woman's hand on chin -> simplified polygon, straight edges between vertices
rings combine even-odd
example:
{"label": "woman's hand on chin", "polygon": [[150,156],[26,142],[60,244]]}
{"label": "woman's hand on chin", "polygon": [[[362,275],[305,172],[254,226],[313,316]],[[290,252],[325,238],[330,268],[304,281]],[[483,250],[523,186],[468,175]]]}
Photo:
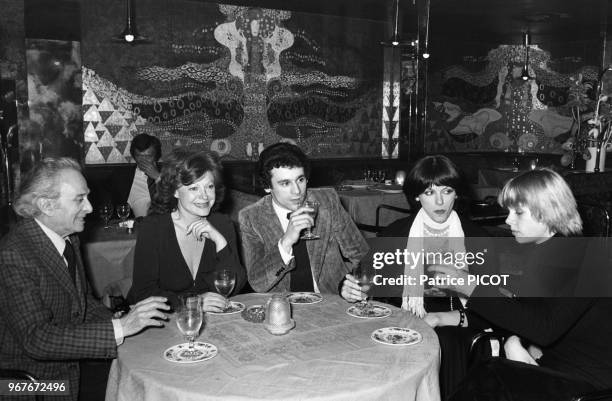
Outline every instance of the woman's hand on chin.
{"label": "woman's hand on chin", "polygon": [[204,312],[222,312],[225,308],[227,304],[227,299],[219,294],[212,292],[208,292],[199,295],[202,301],[202,308]]}
{"label": "woman's hand on chin", "polygon": [[223,249],[227,245],[227,241],[223,235],[206,219],[204,218],[191,223],[187,228],[187,235],[193,235],[195,239],[200,240],[204,238],[210,239],[215,243],[217,252]]}

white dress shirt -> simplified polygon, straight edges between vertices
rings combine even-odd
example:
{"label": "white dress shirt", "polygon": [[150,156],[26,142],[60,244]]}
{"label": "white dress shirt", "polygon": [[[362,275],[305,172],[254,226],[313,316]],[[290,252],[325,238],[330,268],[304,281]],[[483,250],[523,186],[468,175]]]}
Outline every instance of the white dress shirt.
{"label": "white dress shirt", "polygon": [[151,202],[150,194],[147,183],[147,175],[140,169],[136,167],[134,178],[127,202],[128,202],[133,212],[135,217],[146,216]]}
{"label": "white dress shirt", "polygon": [[[283,232],[286,232],[289,222],[287,215],[292,212],[292,211],[283,207],[279,205],[273,200],[272,203],[274,211],[280,221]],[[280,239],[277,245],[282,259],[287,266],[293,258],[293,248],[288,254],[285,250],[281,245]],[[311,274],[313,281],[313,286],[314,292],[318,293],[320,292],[316,281],[312,272],[312,265],[311,267]]]}
{"label": "white dress shirt", "polygon": [[[65,241],[69,237],[63,238],[56,233],[37,219],[34,219],[44,232],[51,241],[63,259],[66,264],[66,267],[68,267],[68,262],[63,256],[66,244]],[[124,340],[124,336],[122,327],[118,319],[111,319],[113,325],[115,338],[118,346],[122,344]]]}

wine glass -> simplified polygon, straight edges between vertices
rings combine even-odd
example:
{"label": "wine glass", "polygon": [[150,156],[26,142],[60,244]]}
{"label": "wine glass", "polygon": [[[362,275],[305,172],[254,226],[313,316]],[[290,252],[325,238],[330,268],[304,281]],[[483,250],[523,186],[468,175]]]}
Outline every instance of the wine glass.
{"label": "wine glass", "polygon": [[112,204],[108,203],[105,203],[100,207],[99,212],[100,217],[103,219],[105,224],[104,227],[106,229],[110,228],[109,225],[109,221],[113,213],[113,208]]}
{"label": "wine glass", "polygon": [[[234,272],[230,270],[224,269],[215,272],[214,285],[218,293],[226,298],[231,294],[235,285],[236,277]],[[225,306],[224,311],[229,308],[229,301],[227,301]]]}
{"label": "wine glass", "polygon": [[184,335],[185,339],[189,341],[189,349],[194,349],[194,342],[198,335],[201,328],[204,324],[204,312],[202,311],[202,307],[199,296],[195,295],[193,296],[186,296],[178,299],[180,300],[177,310],[177,325],[182,334]]}
{"label": "wine glass", "polygon": [[371,287],[373,280],[373,269],[369,268],[362,264],[359,264],[353,271],[353,275],[361,288],[361,291],[366,294],[366,297],[360,301],[361,309],[365,311],[369,310],[371,308],[368,293]]}
{"label": "wine glass", "polygon": [[[317,215],[319,207],[319,202],[307,200],[301,205],[308,208],[312,210],[306,210],[303,212],[309,215],[315,220]],[[304,234],[299,238],[305,240],[310,240],[319,239],[320,236],[312,233],[312,226],[304,230]]]}
{"label": "wine glass", "polygon": [[124,203],[117,206],[116,212],[118,216],[122,222],[125,222],[129,216],[131,211],[130,205],[128,203]]}

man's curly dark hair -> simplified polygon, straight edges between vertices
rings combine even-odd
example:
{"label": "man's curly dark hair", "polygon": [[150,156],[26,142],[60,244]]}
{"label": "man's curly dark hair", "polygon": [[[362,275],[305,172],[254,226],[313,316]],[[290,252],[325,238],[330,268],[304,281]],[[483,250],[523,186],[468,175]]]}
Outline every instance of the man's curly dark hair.
{"label": "man's curly dark hair", "polygon": [[222,180],[222,166],[216,154],[203,151],[195,151],[184,147],[174,149],[172,152],[163,158],[160,180],[157,184],[148,214],[165,214],[176,210],[178,201],[174,196],[177,189],[181,186],[188,186],[199,180],[206,172],[211,172],[214,178],[216,199],[212,210],[217,209],[223,200],[225,192],[225,187]]}
{"label": "man's curly dark hair", "polygon": [[297,146],[289,143],[281,142],[269,146],[263,150],[259,157],[258,166],[259,180],[263,188],[271,188],[271,172],[273,168],[297,168],[302,167],[307,180],[310,174],[310,161],[303,151]]}

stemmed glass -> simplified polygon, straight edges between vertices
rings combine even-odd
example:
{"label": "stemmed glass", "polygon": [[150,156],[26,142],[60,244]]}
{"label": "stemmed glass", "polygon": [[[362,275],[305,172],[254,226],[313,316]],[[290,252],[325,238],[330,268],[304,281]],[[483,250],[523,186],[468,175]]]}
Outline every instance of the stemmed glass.
{"label": "stemmed glass", "polygon": [[105,203],[100,207],[99,212],[100,217],[104,220],[105,225],[104,228],[106,229],[110,228],[109,225],[109,221],[113,213],[113,208],[112,204],[108,203]]}
{"label": "stemmed glass", "polygon": [[130,205],[128,203],[124,203],[119,205],[118,204],[116,211],[117,215],[123,223],[124,222],[125,222],[129,216],[131,211]]}
{"label": "stemmed glass", "polygon": [[370,296],[368,294],[372,284],[373,280],[373,270],[362,264],[359,264],[353,271],[353,275],[361,288],[361,291],[366,294],[366,297],[360,301],[360,308],[365,311],[370,310],[371,306],[369,300]]}
{"label": "stemmed glass", "polygon": [[185,339],[189,341],[189,349],[194,349],[194,342],[198,335],[201,328],[204,324],[204,314],[202,310],[202,307],[199,296],[195,295],[193,296],[188,296],[181,298],[177,311],[177,325],[182,334],[184,335]]}
{"label": "stemmed glass", "polygon": [[[319,203],[315,201],[307,200],[301,205],[308,208],[312,210],[305,210],[304,213],[309,215],[315,220],[318,213]],[[304,234],[299,239],[308,240],[312,240],[319,239],[320,236],[312,233],[312,227],[304,229]]]}
{"label": "stemmed glass", "polygon": [[[236,277],[234,272],[230,270],[224,269],[215,272],[214,285],[218,293],[226,298],[230,295],[233,290],[235,283]],[[230,305],[228,300],[225,307],[223,311],[226,311]]]}

